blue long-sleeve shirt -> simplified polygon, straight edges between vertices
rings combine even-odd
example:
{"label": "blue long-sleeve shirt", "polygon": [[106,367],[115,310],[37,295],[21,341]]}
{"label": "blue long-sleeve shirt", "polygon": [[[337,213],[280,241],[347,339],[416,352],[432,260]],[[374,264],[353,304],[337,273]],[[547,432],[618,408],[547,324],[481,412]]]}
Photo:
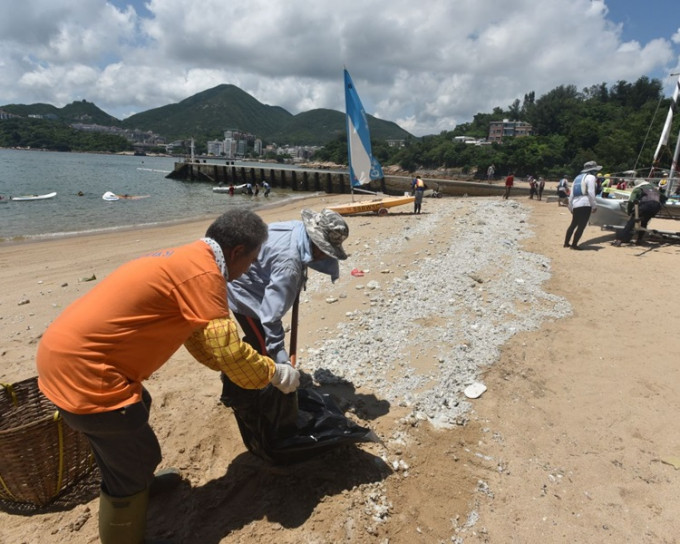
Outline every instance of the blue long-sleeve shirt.
{"label": "blue long-sleeve shirt", "polygon": [[339,264],[337,260],[330,257],[321,261],[313,261],[311,243],[302,222],[297,221],[270,223],[268,240],[262,247],[258,258],[244,275],[229,283],[227,287],[229,306],[233,312],[252,317],[260,321],[265,333],[265,339],[268,356],[278,363],[284,363],[290,360],[285,345],[285,332],[282,322],[283,317],[291,308],[304,283],[306,268],[309,267],[331,276],[334,282],[339,276]]}

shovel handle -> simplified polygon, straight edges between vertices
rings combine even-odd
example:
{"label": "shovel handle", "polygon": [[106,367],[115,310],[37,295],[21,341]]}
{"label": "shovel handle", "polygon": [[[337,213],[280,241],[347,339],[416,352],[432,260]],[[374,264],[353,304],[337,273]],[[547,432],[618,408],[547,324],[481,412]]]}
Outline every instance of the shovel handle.
{"label": "shovel handle", "polygon": [[291,326],[290,343],[289,354],[291,363],[294,368],[296,365],[297,335],[298,331],[298,325],[299,305],[300,295],[299,292],[292,307],[291,322]]}

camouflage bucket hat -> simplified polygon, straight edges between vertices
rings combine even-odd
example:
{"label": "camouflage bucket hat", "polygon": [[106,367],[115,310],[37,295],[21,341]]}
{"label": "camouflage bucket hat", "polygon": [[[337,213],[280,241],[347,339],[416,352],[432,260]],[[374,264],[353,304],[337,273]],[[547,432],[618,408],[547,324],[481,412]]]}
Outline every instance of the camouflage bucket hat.
{"label": "camouflage bucket hat", "polygon": [[347,255],[342,247],[342,244],[349,234],[349,227],[341,215],[329,209],[324,209],[320,212],[315,212],[309,209],[303,209],[301,213],[303,222],[307,233],[311,240],[322,251],[329,256],[339,260],[345,260]]}

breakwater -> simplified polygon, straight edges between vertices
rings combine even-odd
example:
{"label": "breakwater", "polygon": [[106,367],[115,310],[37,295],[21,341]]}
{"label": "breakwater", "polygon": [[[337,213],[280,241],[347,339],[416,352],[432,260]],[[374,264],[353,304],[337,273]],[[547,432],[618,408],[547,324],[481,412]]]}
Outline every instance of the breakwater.
{"label": "breakwater", "polygon": [[[286,188],[295,191],[318,191],[341,194],[351,193],[349,176],[347,172],[272,167],[236,165],[232,163],[220,164],[195,161],[175,162],[174,169],[165,177],[185,181],[203,182],[225,186],[232,184],[237,185],[250,183],[254,184],[266,181],[273,187]],[[425,177],[424,180],[430,189],[438,188],[441,193],[448,196],[498,196],[503,194],[504,188],[502,181],[493,183],[429,178]],[[373,191],[379,191],[389,195],[401,195],[410,190],[411,176],[386,175],[383,180],[372,182],[363,188]],[[528,194],[528,187],[518,187],[516,183],[512,194]]]}

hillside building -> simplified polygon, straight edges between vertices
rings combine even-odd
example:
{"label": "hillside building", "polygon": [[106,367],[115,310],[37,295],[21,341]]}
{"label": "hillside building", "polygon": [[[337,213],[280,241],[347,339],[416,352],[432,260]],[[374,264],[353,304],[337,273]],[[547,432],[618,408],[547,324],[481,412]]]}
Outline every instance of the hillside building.
{"label": "hillside building", "polygon": [[520,137],[533,134],[533,128],[531,124],[521,121],[512,121],[505,119],[502,121],[490,121],[488,141],[493,142],[502,143],[504,137]]}

